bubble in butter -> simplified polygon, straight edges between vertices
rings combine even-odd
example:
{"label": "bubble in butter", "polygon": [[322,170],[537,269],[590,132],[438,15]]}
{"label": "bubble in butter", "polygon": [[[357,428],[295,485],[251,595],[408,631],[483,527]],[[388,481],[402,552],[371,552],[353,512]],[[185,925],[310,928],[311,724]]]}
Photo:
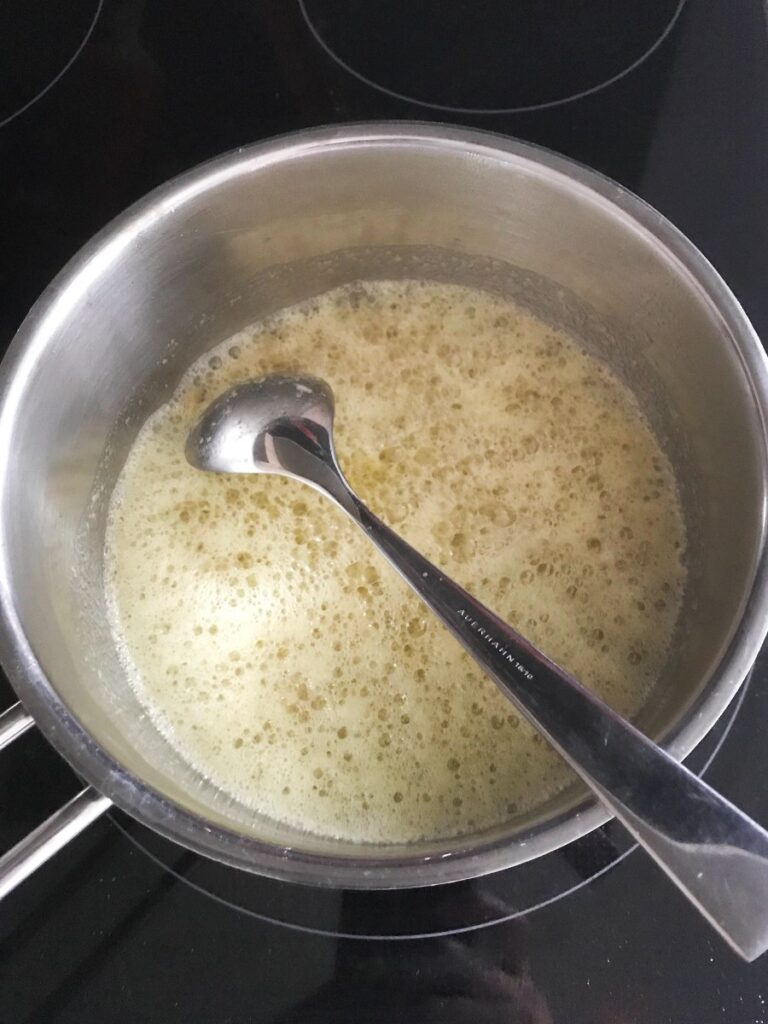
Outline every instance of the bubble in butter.
{"label": "bubble in butter", "polygon": [[407,842],[471,832],[500,823],[540,803],[570,781],[569,772],[342,513],[303,484],[276,477],[217,476],[193,470],[184,460],[185,435],[208,403],[236,381],[277,371],[311,373],[327,379],[337,396],[336,437],[341,466],[363,499],[419,549],[625,715],[637,712],[665,658],[684,587],[684,527],[671,467],[630,394],[605,366],[583,352],[573,340],[499,297],[466,288],[411,281],[351,285],[281,313],[219,346],[192,367],[175,394],[141,429],[111,499],[106,545],[106,583],[112,628],[136,691],[158,727],[198,771],[249,807],[308,831],[360,842]]}

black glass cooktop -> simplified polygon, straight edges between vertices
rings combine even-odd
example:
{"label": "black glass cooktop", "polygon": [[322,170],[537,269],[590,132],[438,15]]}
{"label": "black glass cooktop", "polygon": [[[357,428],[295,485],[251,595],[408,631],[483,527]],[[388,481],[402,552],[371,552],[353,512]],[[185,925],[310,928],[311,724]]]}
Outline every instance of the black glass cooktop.
{"label": "black glass cooktop", "polygon": [[[642,195],[682,228],[724,274],[763,337],[768,337],[768,39],[762,0],[406,0],[160,0],[8,0],[0,6],[0,344],[6,346],[32,302],[68,258],[103,224],[152,187],[212,155],[271,135],[317,124],[381,118],[434,120],[479,126],[549,146],[599,169]],[[241,875],[179,849],[116,813],[102,819],[0,905],[0,1024],[238,1022],[503,1022],[513,1024],[764,1024],[768,1019],[768,959],[746,966],[721,944],[678,894],[612,824],[546,859],[484,880],[405,895],[321,892]],[[690,761],[747,811],[767,823],[768,656],[763,655],[736,704]],[[0,755],[0,840],[6,849],[80,787],[72,772],[32,731]],[[15,698],[0,680],[2,707]]]}

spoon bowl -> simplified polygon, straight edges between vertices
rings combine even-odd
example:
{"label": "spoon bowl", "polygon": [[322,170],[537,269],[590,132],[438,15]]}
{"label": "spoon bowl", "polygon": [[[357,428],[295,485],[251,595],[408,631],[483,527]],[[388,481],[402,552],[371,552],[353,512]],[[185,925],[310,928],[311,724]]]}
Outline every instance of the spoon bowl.
{"label": "spoon bowl", "polygon": [[186,459],[196,468],[213,472],[242,474],[273,473],[301,476],[282,463],[276,453],[275,441],[291,430],[291,424],[301,422],[313,424],[319,442],[331,445],[334,411],[333,390],[323,381],[317,377],[273,375],[266,378],[246,381],[231,388],[210,405],[188,436],[185,449]]}

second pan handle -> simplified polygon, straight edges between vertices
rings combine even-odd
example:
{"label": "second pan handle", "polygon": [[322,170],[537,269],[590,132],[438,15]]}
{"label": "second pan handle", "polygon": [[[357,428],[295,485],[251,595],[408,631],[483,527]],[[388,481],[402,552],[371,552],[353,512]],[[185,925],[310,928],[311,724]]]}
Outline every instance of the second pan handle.
{"label": "second pan handle", "polygon": [[[86,787],[0,858],[0,901],[113,805],[112,802],[91,787]],[[17,703],[0,716],[0,750],[27,731],[35,722],[24,710],[21,704]]]}

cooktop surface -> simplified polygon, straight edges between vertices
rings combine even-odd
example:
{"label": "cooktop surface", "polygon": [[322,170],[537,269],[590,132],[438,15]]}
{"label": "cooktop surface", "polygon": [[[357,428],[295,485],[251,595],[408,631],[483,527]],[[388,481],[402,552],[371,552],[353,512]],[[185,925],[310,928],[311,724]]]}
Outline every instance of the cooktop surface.
{"label": "cooktop surface", "polygon": [[[378,119],[439,121],[481,127],[550,147],[596,168],[632,189],[676,223],[721,271],[763,337],[768,338],[768,38],[762,0],[514,0],[427,0],[376,4],[360,0],[165,0],[9,0],[0,11],[0,225],[0,343],[5,347],[37,295],[84,242],[122,209],[161,182],[218,153],[276,134],[322,124]],[[613,823],[540,861],[478,881],[405,894],[320,891],[243,875],[182,850],[116,812],[102,817],[0,905],[0,1024],[122,1022],[509,1022],[531,1024],[764,1024],[768,1019],[768,958],[746,966],[729,950]],[[689,763],[761,822],[768,823],[768,654],[762,654],[741,694]],[[0,849],[7,849],[80,788],[79,780],[33,729],[0,754]],[[11,687],[1,680],[0,708],[14,703]]]}

